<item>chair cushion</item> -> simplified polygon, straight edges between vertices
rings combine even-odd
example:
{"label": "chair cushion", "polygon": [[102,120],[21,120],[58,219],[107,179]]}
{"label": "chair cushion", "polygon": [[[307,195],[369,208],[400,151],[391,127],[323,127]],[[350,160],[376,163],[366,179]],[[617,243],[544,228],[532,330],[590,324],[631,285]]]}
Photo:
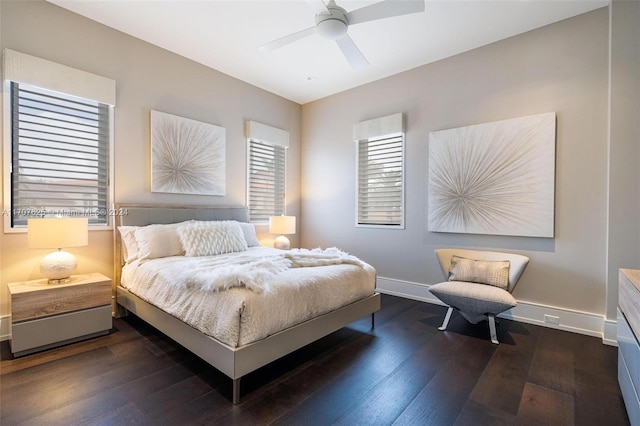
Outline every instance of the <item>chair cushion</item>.
{"label": "chair cushion", "polygon": [[451,266],[448,279],[450,281],[461,281],[491,285],[507,290],[509,283],[509,270],[510,264],[509,260],[501,261],[475,260],[453,255],[451,259]]}
{"label": "chair cushion", "polygon": [[[515,298],[507,291],[497,287],[488,285],[458,281],[448,281],[433,285],[428,290],[446,304],[466,313],[464,318],[481,319],[488,314],[496,315],[517,305]],[[470,319],[470,323],[474,321]]]}

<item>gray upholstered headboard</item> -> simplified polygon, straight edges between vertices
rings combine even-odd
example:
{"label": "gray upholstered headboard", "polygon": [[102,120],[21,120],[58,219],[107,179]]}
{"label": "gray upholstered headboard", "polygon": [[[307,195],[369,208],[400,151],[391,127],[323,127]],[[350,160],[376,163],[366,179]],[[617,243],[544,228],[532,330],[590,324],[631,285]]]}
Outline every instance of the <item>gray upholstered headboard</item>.
{"label": "gray upholstered headboard", "polygon": [[234,220],[242,222],[248,222],[248,212],[246,207],[222,207],[200,206],[187,206],[183,207],[175,206],[160,206],[138,205],[117,204],[114,211],[118,213],[116,216],[116,227],[121,225],[138,226],[143,226],[151,224],[162,224],[175,223],[190,220]]}
{"label": "gray upholstered headboard", "polygon": [[248,222],[248,210],[245,206],[229,207],[205,206],[148,205],[138,204],[121,203],[114,205],[114,228],[113,232],[114,238],[114,272],[113,276],[114,296],[116,286],[119,285],[123,263],[122,244],[118,226],[144,226],[152,224],[165,224],[181,222],[188,220],[234,220],[242,222]]}

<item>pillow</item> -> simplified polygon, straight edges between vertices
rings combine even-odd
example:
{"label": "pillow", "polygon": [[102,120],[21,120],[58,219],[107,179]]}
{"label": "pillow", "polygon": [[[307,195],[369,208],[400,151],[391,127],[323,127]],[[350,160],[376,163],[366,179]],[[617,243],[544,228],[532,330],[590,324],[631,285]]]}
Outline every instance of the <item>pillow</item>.
{"label": "pillow", "polygon": [[185,222],[170,224],[156,224],[140,227],[135,230],[135,237],[138,247],[138,258],[142,260],[173,256],[180,256],[184,254],[184,250],[178,237],[177,228]]}
{"label": "pillow", "polygon": [[178,228],[178,233],[180,241],[185,250],[185,256],[210,256],[227,253],[246,251],[248,247],[241,227],[239,223],[235,221],[198,221],[183,225]]}
{"label": "pillow", "polygon": [[135,238],[135,231],[140,227],[134,226],[119,226],[118,229],[120,233],[121,237],[122,257],[126,263],[130,263],[138,258],[138,253],[139,251],[137,242]]}
{"label": "pillow", "polygon": [[507,290],[509,282],[509,273],[510,261],[497,261],[475,260],[456,256],[452,256],[451,263],[451,267],[449,271],[449,281],[460,281],[477,283],[491,285],[502,289]]}
{"label": "pillow", "polygon": [[257,238],[255,227],[252,223],[238,222],[241,228],[248,247],[254,247],[261,246]]}

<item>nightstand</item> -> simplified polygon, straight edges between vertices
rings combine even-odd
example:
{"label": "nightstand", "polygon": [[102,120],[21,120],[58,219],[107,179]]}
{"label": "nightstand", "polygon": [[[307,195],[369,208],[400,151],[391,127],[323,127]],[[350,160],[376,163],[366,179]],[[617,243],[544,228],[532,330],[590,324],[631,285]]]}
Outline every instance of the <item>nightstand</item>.
{"label": "nightstand", "polygon": [[49,284],[47,279],[9,283],[11,316],[11,349],[14,356],[21,356],[108,333],[112,326],[112,312],[111,307],[112,289],[111,280],[98,272],[84,275],[73,275],[70,281],[62,284]]}

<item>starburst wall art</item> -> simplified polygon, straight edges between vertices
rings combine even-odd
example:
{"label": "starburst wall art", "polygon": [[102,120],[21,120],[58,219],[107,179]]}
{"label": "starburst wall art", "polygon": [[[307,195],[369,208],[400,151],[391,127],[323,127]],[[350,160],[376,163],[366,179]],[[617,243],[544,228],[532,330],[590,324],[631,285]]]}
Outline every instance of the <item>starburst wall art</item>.
{"label": "starburst wall art", "polygon": [[545,113],[513,119],[433,132],[429,134],[428,230],[434,232],[445,232],[537,237],[554,237],[556,113]]}
{"label": "starburst wall art", "polygon": [[152,192],[210,195],[225,195],[225,129],[222,127],[156,111],[151,111],[152,167]]}

